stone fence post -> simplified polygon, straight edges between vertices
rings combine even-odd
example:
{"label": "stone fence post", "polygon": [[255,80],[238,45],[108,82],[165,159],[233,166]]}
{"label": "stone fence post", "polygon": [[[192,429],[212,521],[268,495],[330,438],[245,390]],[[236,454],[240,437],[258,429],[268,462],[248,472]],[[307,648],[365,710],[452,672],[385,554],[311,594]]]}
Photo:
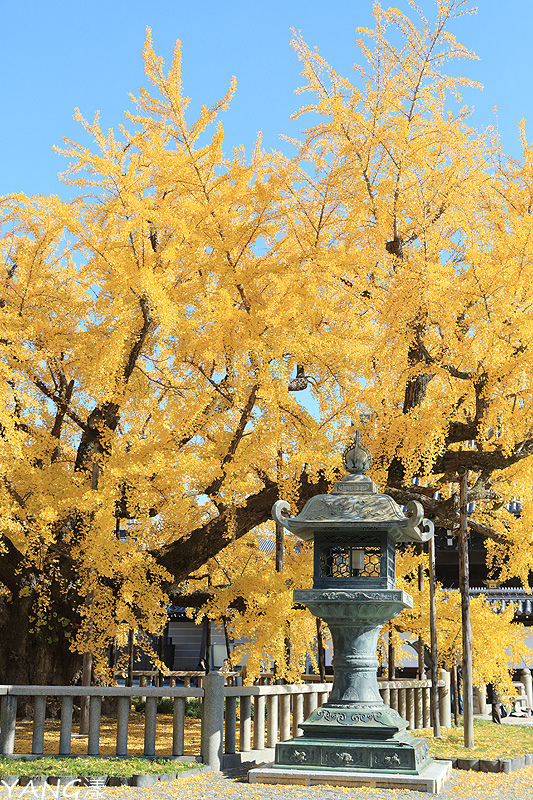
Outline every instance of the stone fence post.
{"label": "stone fence post", "polygon": [[528,707],[533,710],[533,681],[531,671],[530,669],[524,668],[521,673],[520,679],[524,686],[525,690],[528,700]]}
{"label": "stone fence post", "polygon": [[439,701],[440,723],[441,726],[447,728],[451,728],[451,705],[450,682],[450,673],[442,668],[439,672],[439,682],[444,680],[444,686],[439,686]]}
{"label": "stone fence post", "polygon": [[15,734],[17,705],[17,697],[12,695],[2,696],[1,705],[0,723],[1,727],[0,742],[0,755],[10,755],[14,753]]}
{"label": "stone fence post", "polygon": [[220,771],[222,762],[223,740],[224,710],[224,677],[222,673],[217,671],[211,671],[206,677],[203,683],[205,693],[202,706],[201,743],[201,757],[203,762],[211,767],[215,771]]}

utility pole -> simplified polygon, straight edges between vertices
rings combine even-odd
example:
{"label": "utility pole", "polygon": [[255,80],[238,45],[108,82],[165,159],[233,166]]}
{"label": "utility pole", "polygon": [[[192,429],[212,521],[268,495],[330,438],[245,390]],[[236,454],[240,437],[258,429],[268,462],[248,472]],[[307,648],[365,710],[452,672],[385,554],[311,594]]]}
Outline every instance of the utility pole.
{"label": "utility pole", "polygon": [[459,688],[458,684],[457,663],[457,657],[454,652],[454,656],[451,674],[451,682],[453,694],[453,704],[454,722],[456,727],[460,726],[459,725]]}
{"label": "utility pole", "polygon": [[[79,735],[88,735],[89,729],[89,696],[82,696],[80,706],[80,714]],[[82,669],[82,686],[90,686],[92,673],[93,659],[92,652],[88,651],[83,654]]]}
{"label": "utility pole", "polygon": [[[425,670],[424,655],[425,647],[423,637],[419,635],[417,644],[418,664],[418,679],[422,681],[425,677]],[[418,589],[421,594],[424,590],[424,569],[422,564],[419,564],[418,569]],[[419,544],[416,546],[418,555],[423,554],[423,544]]]}
{"label": "utility pole", "polygon": [[322,620],[318,617],[316,617],[317,641],[317,659],[320,678],[322,683],[326,682],[325,653],[322,630]]}
{"label": "utility pole", "polygon": [[275,527],[276,534],[275,545],[275,572],[282,572],[284,567],[284,530],[283,526],[276,522]]}
{"label": "utility pole", "polygon": [[[211,661],[212,639],[212,626],[211,619],[207,615],[204,617],[205,623],[206,642],[205,645],[205,671],[207,675],[211,670]],[[212,583],[211,573],[208,562],[207,569],[207,578],[208,592]]]}
{"label": "utility pole", "polygon": [[437,640],[436,603],[435,559],[435,540],[433,535],[428,541],[429,555],[430,611],[430,633],[431,655],[431,693],[432,701],[431,705],[433,714],[432,724],[435,738],[441,738],[440,721],[439,696],[438,685],[438,663]]}
{"label": "utility pole", "polygon": [[[277,522],[275,528],[276,533],[275,568],[276,572],[283,572],[284,568],[284,554],[285,550],[284,543],[284,527]],[[290,634],[289,623],[287,623],[286,635],[284,641],[284,656],[287,667],[290,665]]]}
{"label": "utility pole", "polygon": [[134,631],[130,627],[128,634],[128,662],[127,671],[126,686],[132,687],[133,683],[133,677],[134,655]]}
{"label": "utility pole", "polygon": [[474,748],[473,707],[472,651],[469,592],[469,564],[468,541],[467,512],[467,500],[468,472],[464,467],[458,470],[460,482],[460,517],[459,540],[459,576],[461,599],[462,633],[462,649],[463,653],[462,664],[464,745],[468,748]]}

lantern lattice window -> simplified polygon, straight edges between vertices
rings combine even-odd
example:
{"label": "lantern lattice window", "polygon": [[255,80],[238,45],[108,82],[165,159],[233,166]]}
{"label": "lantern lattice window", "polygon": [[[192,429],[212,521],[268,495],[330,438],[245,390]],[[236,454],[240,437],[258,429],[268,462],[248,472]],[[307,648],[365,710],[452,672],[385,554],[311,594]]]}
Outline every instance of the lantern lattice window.
{"label": "lantern lattice window", "polygon": [[381,557],[381,552],[379,547],[366,547],[364,554],[364,567],[358,573],[358,575],[368,577],[375,576],[379,577],[381,565],[380,561]]}
{"label": "lantern lattice window", "polygon": [[394,541],[383,531],[367,530],[347,541],[347,535],[336,532],[317,532],[314,539],[314,588],[339,587],[394,588],[395,556]]}
{"label": "lantern lattice window", "polygon": [[344,546],[334,546],[323,549],[321,556],[321,577],[346,578],[350,578],[352,574],[351,559],[351,552],[352,548]]}
{"label": "lantern lattice window", "polygon": [[364,551],[359,548],[338,545],[322,549],[320,561],[320,576],[327,578],[349,578],[361,576],[369,577],[380,575],[380,547],[368,547]]}

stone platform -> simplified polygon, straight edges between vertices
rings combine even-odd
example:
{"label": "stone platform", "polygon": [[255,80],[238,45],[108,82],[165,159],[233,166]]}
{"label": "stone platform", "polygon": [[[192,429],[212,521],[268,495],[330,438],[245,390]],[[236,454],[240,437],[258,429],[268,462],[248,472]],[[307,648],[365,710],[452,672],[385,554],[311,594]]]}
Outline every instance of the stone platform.
{"label": "stone platform", "polygon": [[311,738],[304,736],[277,744],[275,754],[275,767],[293,769],[333,769],[369,772],[383,772],[419,774],[430,765],[429,744],[427,739],[416,738],[409,734],[403,733],[386,740],[322,739]]}
{"label": "stone platform", "polygon": [[437,762],[433,761],[417,775],[411,775],[403,773],[393,773],[359,772],[334,769],[316,769],[275,767],[272,763],[250,770],[248,777],[250,783],[277,784],[291,784],[304,786],[323,785],[357,788],[361,787],[395,789],[405,789],[436,794],[440,792],[451,775],[451,762]]}

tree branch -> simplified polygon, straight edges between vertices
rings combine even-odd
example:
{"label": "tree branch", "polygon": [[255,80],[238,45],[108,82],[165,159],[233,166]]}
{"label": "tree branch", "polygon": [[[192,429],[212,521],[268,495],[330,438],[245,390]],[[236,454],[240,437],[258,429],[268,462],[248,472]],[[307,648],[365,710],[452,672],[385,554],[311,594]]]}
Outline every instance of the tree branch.
{"label": "tree branch", "polygon": [[455,451],[449,450],[437,458],[433,466],[432,473],[437,474],[444,473],[448,479],[454,480],[457,473],[457,469],[461,467],[478,472],[488,473],[497,470],[503,470],[517,463],[533,454],[533,438],[529,438],[517,444],[511,453],[505,454],[500,450],[485,451],[481,450]]}
{"label": "tree branch", "polygon": [[127,383],[132,373],[147,336],[153,323],[153,320],[148,299],[144,294],[139,298],[139,302],[143,317],[143,325],[135,340],[124,369],[124,383]]}
{"label": "tree branch", "polygon": [[70,408],[64,408],[65,404],[64,397],[62,397],[53,391],[40,379],[34,376],[32,379],[35,386],[47,397],[55,403],[58,408],[78,426],[81,430],[86,431],[87,429],[87,423],[77,414]]}
{"label": "tree branch", "polygon": [[[201,567],[229,544],[228,527],[229,507],[221,507],[220,514],[204,525],[194,530],[186,537],[170,544],[159,550],[151,551],[155,560],[172,574],[176,583],[180,583],[188,579],[190,574]],[[235,539],[238,539],[260,524],[271,520],[271,508],[279,497],[277,484],[272,484],[246,499],[244,504],[235,508],[232,523]],[[330,485],[322,476],[317,483],[311,483],[305,470],[300,477],[298,506],[301,508],[309,498],[315,494],[327,491]]]}
{"label": "tree branch", "polygon": [[221,463],[221,474],[203,491],[210,497],[217,494],[225,478],[224,467],[231,462],[244,433],[247,424],[254,407],[257,395],[258,385],[254,384],[249,395],[247,402],[242,410],[239,422],[231,440],[227,451]]}
{"label": "tree branch", "polygon": [[[170,598],[173,605],[189,608],[199,608],[203,606],[213,598],[213,594],[206,591],[196,591],[189,594],[170,593]],[[244,597],[236,597],[230,604],[228,608],[236,610],[240,613],[245,613],[247,606]],[[212,587],[216,589],[218,587]]]}
{"label": "tree branch", "polygon": [[[61,387],[61,393],[63,396],[63,403],[62,407],[58,407],[53,427],[51,431],[51,436],[59,440],[64,419],[72,397],[75,383],[73,378],[65,388]],[[53,452],[51,458],[52,462],[56,461],[59,457],[60,453],[60,447],[58,443]]]}

